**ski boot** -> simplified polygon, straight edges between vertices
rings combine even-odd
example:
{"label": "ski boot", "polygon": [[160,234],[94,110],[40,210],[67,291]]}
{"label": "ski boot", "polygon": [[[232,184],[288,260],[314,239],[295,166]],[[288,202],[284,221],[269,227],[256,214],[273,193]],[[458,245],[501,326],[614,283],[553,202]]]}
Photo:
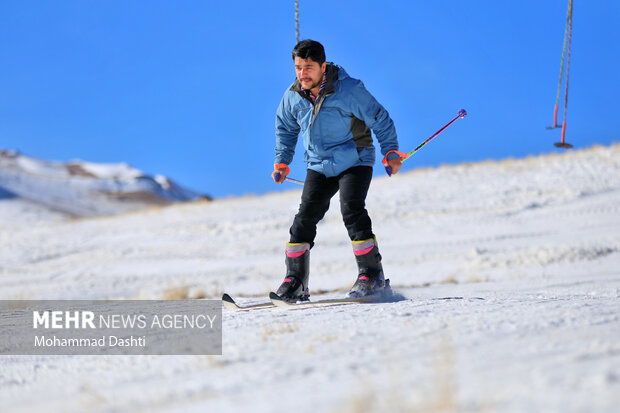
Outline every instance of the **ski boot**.
{"label": "ski boot", "polygon": [[391,295],[391,289],[389,285],[389,280],[385,280],[381,260],[381,256],[379,253],[375,237],[370,239],[359,241],[353,241],[353,247],[359,271],[358,278],[347,295],[351,298],[357,298],[372,295],[379,295],[387,297]]}
{"label": "ski boot", "polygon": [[286,257],[285,261],[287,269],[286,276],[283,282],[278,289],[276,293],[284,300],[289,302],[308,301],[309,297],[308,281],[309,277],[309,254],[310,244],[306,243],[287,243],[286,248]]}

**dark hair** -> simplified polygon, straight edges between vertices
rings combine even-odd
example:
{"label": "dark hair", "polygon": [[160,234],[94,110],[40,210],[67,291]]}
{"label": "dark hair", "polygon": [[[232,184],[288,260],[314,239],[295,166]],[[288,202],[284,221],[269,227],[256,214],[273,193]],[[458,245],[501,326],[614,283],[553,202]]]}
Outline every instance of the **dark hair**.
{"label": "dark hair", "polygon": [[316,41],[310,39],[306,39],[297,43],[292,52],[292,56],[293,60],[297,57],[304,59],[310,59],[315,62],[321,65],[326,61],[325,51],[323,45]]}

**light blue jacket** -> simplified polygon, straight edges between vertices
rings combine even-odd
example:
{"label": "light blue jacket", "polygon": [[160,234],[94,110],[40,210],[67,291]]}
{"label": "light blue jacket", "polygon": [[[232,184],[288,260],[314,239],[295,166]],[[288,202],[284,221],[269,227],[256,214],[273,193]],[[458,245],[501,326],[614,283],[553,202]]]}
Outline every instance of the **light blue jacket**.
{"label": "light blue jacket", "polygon": [[394,124],[385,108],[368,92],[360,80],[352,78],[339,66],[328,62],[326,72],[327,81],[324,91],[315,104],[305,94],[297,80],[284,94],[276,114],[276,134],[275,163],[291,164],[300,130],[305,150],[304,161],[308,164],[308,168],[323,174],[328,177],[336,176],[349,168],[362,165],[373,166],[375,162],[375,150],[370,129],[374,131],[384,156],[389,150],[398,150],[398,143]]}

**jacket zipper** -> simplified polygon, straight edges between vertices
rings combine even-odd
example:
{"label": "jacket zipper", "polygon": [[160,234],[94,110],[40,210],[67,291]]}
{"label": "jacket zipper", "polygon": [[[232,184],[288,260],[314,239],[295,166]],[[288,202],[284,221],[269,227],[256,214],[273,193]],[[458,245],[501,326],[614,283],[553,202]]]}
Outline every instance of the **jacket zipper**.
{"label": "jacket zipper", "polygon": [[310,135],[312,132],[312,130],[314,122],[317,116],[321,106],[327,96],[334,94],[334,92],[333,92],[322,95],[317,103],[313,105],[313,116],[311,121],[310,130]]}

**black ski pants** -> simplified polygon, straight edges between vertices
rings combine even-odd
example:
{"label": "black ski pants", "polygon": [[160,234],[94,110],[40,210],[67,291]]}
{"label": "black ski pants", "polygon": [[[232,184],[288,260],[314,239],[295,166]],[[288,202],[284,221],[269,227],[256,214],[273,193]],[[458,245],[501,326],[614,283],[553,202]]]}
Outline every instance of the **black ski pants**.
{"label": "black ski pants", "polygon": [[290,230],[290,243],[302,243],[306,242],[313,246],[318,222],[322,219],[329,208],[331,198],[340,190],[340,204],[343,220],[351,240],[356,241],[368,239],[373,237],[371,220],[365,207],[365,201],[372,178],[373,167],[368,166],[359,166],[348,169],[337,176],[328,178],[324,175],[315,171],[308,169],[301,198],[301,203]]}

